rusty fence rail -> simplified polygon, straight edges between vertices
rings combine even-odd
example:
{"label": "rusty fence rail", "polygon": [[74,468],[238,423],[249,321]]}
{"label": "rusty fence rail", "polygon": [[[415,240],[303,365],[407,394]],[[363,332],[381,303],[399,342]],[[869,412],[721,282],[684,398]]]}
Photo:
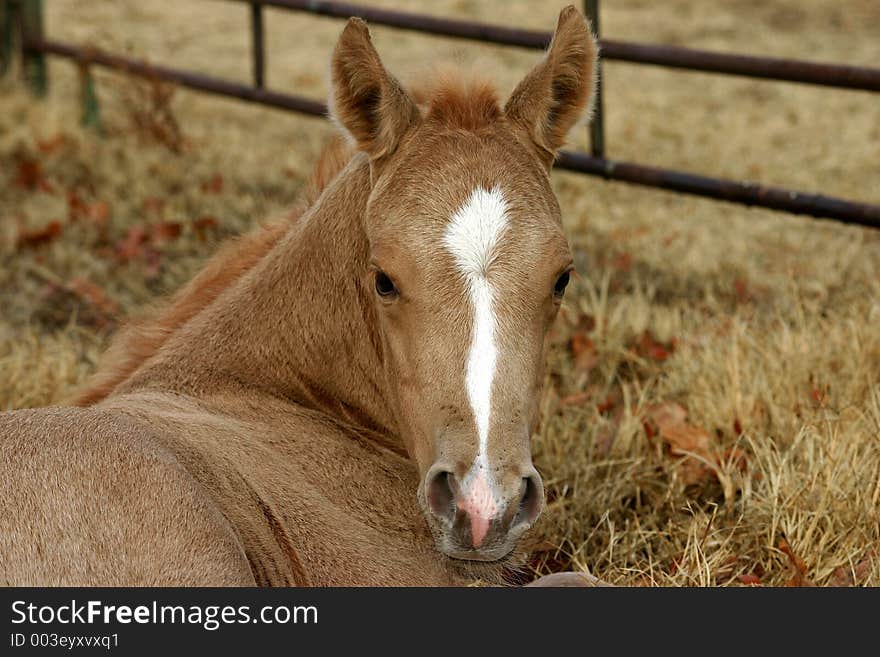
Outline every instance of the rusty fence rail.
{"label": "rusty fence rail", "polygon": [[[253,41],[253,84],[249,85],[185,70],[155,65],[140,60],[46,39],[38,28],[29,28],[33,20],[21,20],[22,56],[34,66],[45,53],[74,60],[84,72],[92,64],[139,76],[172,82],[191,89],[315,116],[327,116],[324,103],[314,99],[272,91],[264,87],[265,71],[263,6],[337,17],[359,16],[373,23],[441,35],[537,49],[546,47],[551,37],[548,33],[407,13],[326,0],[234,0],[250,4]],[[564,150],[558,158],[556,167],[585,174],[715,199],[880,228],[880,206],[752,183],[711,177],[635,163],[617,161],[604,157],[604,137],[599,113],[599,124],[591,128],[592,155]],[[601,40],[604,60],[615,59],[630,62],[869,91],[880,91],[880,69],[715,53],[682,48]],[[24,7],[22,14],[38,15],[40,0],[6,0]],[[86,73],[83,98],[95,103],[90,76]],[[585,0],[587,12],[598,15],[598,0]],[[45,73],[39,79],[45,89]]]}
{"label": "rusty fence rail", "polygon": [[[605,39],[600,40],[602,59],[714,73],[727,74],[852,89],[880,92],[880,69],[788,59],[730,54],[666,45],[653,45]],[[333,0],[230,0],[236,2],[246,2],[275,8],[340,18],[358,16],[371,23],[437,35],[533,49],[545,49],[553,33],[389,10]],[[587,0],[584,7],[591,10],[586,12],[598,17],[598,1]]]}

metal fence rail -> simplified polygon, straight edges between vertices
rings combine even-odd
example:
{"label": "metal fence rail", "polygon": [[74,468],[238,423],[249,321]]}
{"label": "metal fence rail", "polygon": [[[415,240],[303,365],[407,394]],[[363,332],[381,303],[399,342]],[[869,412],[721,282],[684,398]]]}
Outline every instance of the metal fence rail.
{"label": "metal fence rail", "polygon": [[[600,39],[602,59],[691,70],[870,91],[880,91],[880,68],[874,68],[811,62],[790,59],[729,54],[667,45],[653,45],[606,39]],[[378,8],[330,0],[230,0],[339,18],[357,16],[372,23],[437,35],[533,49],[545,49],[550,41],[552,32],[529,30]]]}
{"label": "metal fence rail", "polygon": [[[189,71],[150,64],[140,60],[46,39],[27,15],[38,14],[40,0],[10,0],[10,4],[21,5],[21,40],[24,59],[43,72],[37,81],[45,89],[45,73],[39,62],[45,53],[77,61],[87,83],[84,88],[91,88],[88,67],[92,64],[145,77],[168,81],[196,90],[287,110],[318,116],[327,115],[324,103],[310,98],[271,91],[264,87],[265,71],[263,6],[338,17],[359,16],[373,23],[441,35],[530,48],[544,48],[550,41],[551,33],[527,30],[400,12],[326,0],[234,0],[250,4],[253,56],[253,84],[249,85]],[[604,139],[600,113],[598,124],[591,129],[592,154],[566,151],[560,153],[556,167],[591,175],[716,199],[880,228],[880,206],[752,183],[710,177],[669,169],[613,160],[604,157]],[[805,62],[793,60],[722,54],[668,46],[657,46],[602,39],[602,58],[645,64],[880,92],[880,69]],[[598,12],[598,0],[586,0],[587,11]]]}
{"label": "metal fence rail", "polygon": [[[582,173],[685,193],[812,216],[834,218],[841,221],[880,228],[880,206],[859,203],[836,198],[747,183],[696,175],[674,170],[616,161],[575,152],[563,151],[557,161],[556,167]],[[261,88],[182,70],[149,64],[145,62],[121,56],[50,41],[42,41],[34,44],[40,51],[145,77],[173,82],[189,88],[287,110],[318,116],[326,116],[326,106],[322,103],[305,97],[280,93]]]}

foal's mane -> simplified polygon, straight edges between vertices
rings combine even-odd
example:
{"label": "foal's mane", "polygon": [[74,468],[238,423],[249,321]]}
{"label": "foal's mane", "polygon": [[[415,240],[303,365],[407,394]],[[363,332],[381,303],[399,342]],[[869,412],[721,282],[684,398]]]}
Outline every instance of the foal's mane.
{"label": "foal's mane", "polygon": [[[329,183],[336,177],[354,155],[355,147],[346,137],[336,136],[323,150],[296,206],[282,218],[264,223],[249,233],[232,239],[223,244],[198,273],[166,302],[160,302],[141,316],[128,321],[114,338],[97,371],[85,386],[68,401],[73,405],[86,406],[98,403],[124,382],[143,364],[156,354],[173,334],[206,308],[264,257],[295,222],[315,203]],[[451,129],[478,130],[498,120],[501,112],[494,86],[489,82],[450,70],[439,70],[429,84],[423,84],[409,90],[414,99],[424,112],[425,119]]]}

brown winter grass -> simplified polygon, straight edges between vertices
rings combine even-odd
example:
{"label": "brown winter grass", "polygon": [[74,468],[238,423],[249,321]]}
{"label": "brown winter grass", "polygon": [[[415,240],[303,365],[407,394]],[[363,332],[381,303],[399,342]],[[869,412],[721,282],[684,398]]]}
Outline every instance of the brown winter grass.
{"label": "brown winter grass", "polygon": [[[580,567],[616,584],[661,585],[791,584],[880,584],[880,233],[559,173],[553,175],[580,273],[568,296],[554,338],[535,452],[550,502],[532,541],[536,572]],[[179,91],[169,105],[183,140],[169,149],[143,121],[150,92],[112,75],[99,77],[105,136],[78,129],[74,67],[53,61],[51,96],[37,103],[7,78],[0,96],[0,410],[60,402],[93,371],[117,324],[190,278],[221,241],[293,205],[330,127],[320,121]],[[605,68],[608,139],[612,156],[880,202],[880,104],[876,96],[608,63]],[[880,61],[880,15],[874,2],[641,1],[606,2],[602,27],[610,37],[870,65]],[[50,35],[239,79],[248,76],[246,9],[225,2],[94,2],[55,0],[47,8]],[[316,96],[326,93],[326,64],[340,22],[269,11],[269,85]],[[506,92],[533,62],[537,54],[376,29],[375,42],[391,68],[406,77],[417,72],[413,64],[448,59],[490,70]],[[550,29],[560,4],[447,1],[432,4],[431,12]],[[652,412],[664,402],[688,409],[687,425],[710,442],[708,450],[682,456],[653,428]],[[180,235],[156,239],[129,258],[118,251],[133,227],[179,223]],[[54,220],[63,230],[52,240],[21,243]],[[22,161],[39,162],[39,179],[21,178]],[[67,193],[73,191],[87,209],[71,214]],[[422,2],[383,2],[378,4],[425,11]],[[573,359],[572,343],[593,348],[587,358]],[[580,129],[572,146],[586,144]]]}

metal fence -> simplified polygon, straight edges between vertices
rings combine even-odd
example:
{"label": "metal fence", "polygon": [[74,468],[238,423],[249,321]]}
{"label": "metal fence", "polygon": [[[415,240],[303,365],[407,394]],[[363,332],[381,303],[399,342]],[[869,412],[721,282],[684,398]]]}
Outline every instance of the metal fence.
{"label": "metal fence", "polygon": [[[224,0],[250,4],[252,43],[253,84],[249,85],[179,69],[155,65],[140,60],[49,39],[42,34],[42,0],[6,0],[0,8],[3,21],[1,63],[8,63],[12,53],[14,32],[19,35],[23,71],[36,93],[45,93],[47,82],[44,54],[70,58],[80,64],[84,121],[97,121],[97,102],[89,67],[94,65],[169,82],[193,89],[316,116],[327,115],[323,101],[265,89],[264,7],[343,18],[356,15],[372,23],[437,35],[540,50],[549,44],[551,33],[397,11],[328,0]],[[711,177],[637,163],[616,161],[605,156],[604,115],[601,75],[598,108],[590,129],[591,153],[562,151],[555,165],[559,168],[621,181],[733,202],[880,228],[880,206],[876,205],[748,182]],[[880,69],[786,59],[718,53],[679,47],[600,39],[602,60],[623,62],[880,93]],[[584,9],[599,34],[599,0],[584,0]]]}

